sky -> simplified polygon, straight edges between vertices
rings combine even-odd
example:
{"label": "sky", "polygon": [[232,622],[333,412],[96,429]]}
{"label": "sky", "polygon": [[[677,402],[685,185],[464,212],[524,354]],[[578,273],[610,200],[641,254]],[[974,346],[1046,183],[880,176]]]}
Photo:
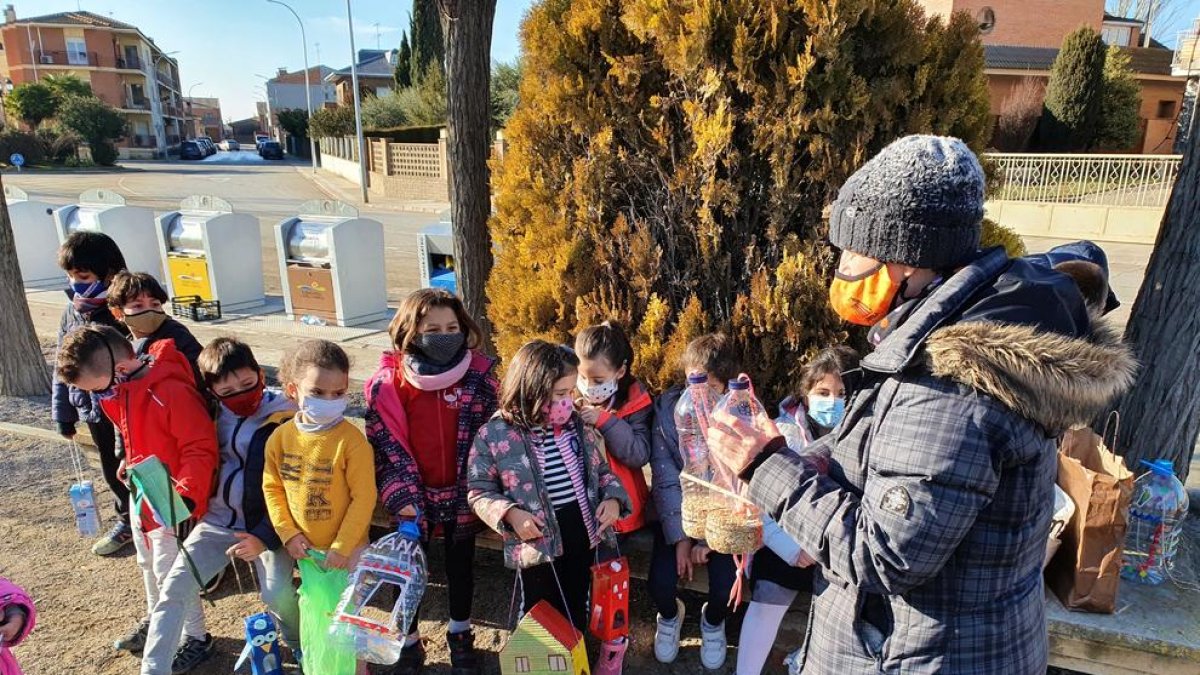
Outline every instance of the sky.
{"label": "sky", "polygon": [[[273,77],[280,66],[292,71],[302,70],[304,62],[298,23],[284,7],[258,0],[16,0],[4,0],[13,4],[19,18],[80,9],[135,25],[166,52],[177,51],[182,89],[196,97],[219,97],[225,121],[255,116],[255,100],[266,100],[261,76]],[[285,0],[303,19],[307,33],[310,65],[322,63],[336,69],[349,66],[351,55],[345,0]],[[396,48],[409,23],[410,0],[351,0],[356,49]],[[512,61],[519,55],[518,27],[532,0],[498,0],[493,32],[492,57],[498,61]]]}
{"label": "sky", "polygon": [[[18,18],[81,9],[136,25],[166,52],[177,51],[183,90],[197,97],[219,97],[226,121],[254,116],[256,100],[266,100],[263,79],[273,77],[280,66],[292,71],[302,70],[304,62],[298,24],[286,9],[263,0],[24,0],[4,0],[13,2]],[[307,33],[310,65],[324,64],[336,69],[348,66],[351,59],[346,4],[343,0],[287,0],[304,21]],[[351,0],[356,45],[357,49],[395,48],[408,24],[410,0]],[[519,55],[518,26],[533,0],[498,0],[492,39],[493,61],[512,61]],[[1200,13],[1200,0],[1168,0],[1167,20],[1154,28],[1155,36],[1173,48],[1178,32],[1187,28]]]}

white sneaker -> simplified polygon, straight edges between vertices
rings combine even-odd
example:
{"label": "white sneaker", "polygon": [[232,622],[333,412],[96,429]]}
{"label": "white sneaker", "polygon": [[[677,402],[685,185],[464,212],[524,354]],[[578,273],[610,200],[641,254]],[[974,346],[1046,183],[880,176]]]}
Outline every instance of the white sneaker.
{"label": "white sneaker", "polygon": [[727,654],[727,641],[724,621],[716,626],[709,626],[705,618],[707,604],[706,602],[701,611],[701,631],[702,641],[700,655],[702,665],[709,670],[718,670],[724,665]]}
{"label": "white sneaker", "polygon": [[665,664],[673,663],[677,657],[680,644],[681,632],[685,611],[684,603],[677,598],[677,613],[675,618],[668,620],[663,618],[661,614],[657,615],[657,624],[654,647],[655,656],[658,661]]}

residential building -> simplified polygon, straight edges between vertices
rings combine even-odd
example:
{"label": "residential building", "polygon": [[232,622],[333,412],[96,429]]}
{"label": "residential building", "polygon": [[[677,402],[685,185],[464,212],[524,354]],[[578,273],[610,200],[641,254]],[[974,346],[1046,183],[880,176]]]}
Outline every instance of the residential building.
{"label": "residential building", "polygon": [[1181,153],[1192,119],[1196,113],[1197,99],[1200,92],[1200,19],[1196,19],[1188,30],[1182,31],[1178,37],[1176,50],[1172,65],[1172,74],[1186,79],[1186,89],[1178,126],[1175,151]]}
{"label": "residential building", "polygon": [[189,137],[208,136],[214,140],[220,140],[224,138],[224,125],[218,98],[192,97],[194,98],[185,98],[188,114],[189,128]]}
{"label": "residential building", "polygon": [[[397,50],[384,50],[362,49],[358,51],[358,59],[356,66],[360,92],[364,96],[380,96],[387,95],[395,88],[394,73]],[[341,105],[353,105],[352,70],[349,66],[328,74],[324,79],[336,88],[336,100]]]}
{"label": "residential building", "polygon": [[[291,109],[307,109],[307,100],[305,88],[305,71],[288,72],[285,68],[279,68],[275,77],[267,81],[266,87],[270,109],[275,112]],[[310,67],[308,72],[309,86],[313,111],[323,108],[328,103],[337,103],[335,86],[331,83],[325,82],[325,78],[334,72],[332,68],[322,65]]]}
{"label": "residential building", "polygon": [[1173,53],[1145,33],[1142,22],[1106,14],[1104,0],[920,0],[928,12],[947,17],[953,12],[964,11],[979,20],[986,54],[985,71],[988,77],[993,118],[997,118],[1014,90],[1028,77],[1045,87],[1063,38],[1083,25],[1099,31],[1108,44],[1119,46],[1130,54],[1133,68],[1141,88],[1141,130],[1139,141],[1125,151],[1158,154],[1172,152],[1187,79],[1172,72]]}
{"label": "residential building", "polygon": [[236,120],[230,123],[232,137],[240,143],[252,146],[255,144],[255,134],[264,130],[260,125],[260,120],[256,117],[253,117],[240,120]]}
{"label": "residential building", "polygon": [[177,61],[133,25],[85,11],[59,13],[19,19],[12,4],[4,8],[4,21],[0,29],[0,79],[9,78],[15,86],[40,80],[49,75],[73,74],[88,83],[97,96],[119,110],[128,120],[128,136],[117,143],[121,157],[162,157],[178,145],[185,132],[186,122]]}

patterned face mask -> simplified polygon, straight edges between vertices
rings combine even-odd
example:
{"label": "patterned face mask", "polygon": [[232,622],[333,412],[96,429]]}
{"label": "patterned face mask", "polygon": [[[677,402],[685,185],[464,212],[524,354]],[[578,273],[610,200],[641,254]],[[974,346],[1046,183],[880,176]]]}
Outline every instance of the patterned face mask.
{"label": "patterned face mask", "polygon": [[563,426],[570,420],[574,410],[573,401],[569,398],[563,398],[555,401],[544,407],[542,412],[546,418],[547,423],[554,427],[559,427]]}
{"label": "patterned face mask", "polygon": [[72,304],[78,312],[86,314],[106,305],[108,285],[106,282],[98,280],[93,282],[75,282],[71,280],[69,287]]}
{"label": "patterned face mask", "polygon": [[610,400],[618,392],[619,384],[615,378],[611,380],[597,384],[591,384],[581,376],[577,380],[577,388],[587,401],[593,405],[600,405]]}

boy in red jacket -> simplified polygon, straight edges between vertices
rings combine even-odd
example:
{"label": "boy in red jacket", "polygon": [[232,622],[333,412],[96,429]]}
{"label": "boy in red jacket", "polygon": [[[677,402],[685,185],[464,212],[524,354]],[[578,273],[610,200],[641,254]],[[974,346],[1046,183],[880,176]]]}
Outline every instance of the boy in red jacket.
{"label": "boy in red jacket", "polygon": [[[175,528],[165,528],[156,523],[147,505],[140,512],[130,509],[138,564],[142,571],[147,603],[147,616],[135,629],[115,643],[116,649],[139,653],[144,648],[149,615],[158,601],[159,591],[179,552],[179,540],[185,538],[192,523],[204,515],[218,459],[218,447],[215,429],[202,396],[196,388],[191,365],[170,340],[157,341],[145,356],[137,356],[127,338],[108,326],[87,325],[74,330],[63,339],[57,358],[57,373],[65,383],[96,394],[102,408],[124,438],[125,455],[119,473],[153,455],[166,466],[182,499],[191,511],[191,518]],[[206,631],[198,594],[184,606],[183,642],[176,660],[193,666],[211,653],[213,641]]]}

